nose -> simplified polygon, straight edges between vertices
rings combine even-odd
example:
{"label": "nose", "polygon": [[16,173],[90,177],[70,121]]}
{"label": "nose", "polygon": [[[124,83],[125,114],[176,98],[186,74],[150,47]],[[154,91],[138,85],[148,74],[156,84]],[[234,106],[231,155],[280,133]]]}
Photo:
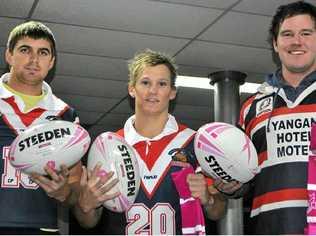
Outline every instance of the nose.
{"label": "nose", "polygon": [[149,89],[150,93],[156,94],[158,90],[158,85],[156,84],[152,84],[150,87],[150,91]]}
{"label": "nose", "polygon": [[32,52],[31,55],[31,56],[30,60],[35,63],[37,63],[39,59],[39,55],[36,53]]}
{"label": "nose", "polygon": [[299,34],[295,34],[293,38],[293,42],[296,44],[301,44],[302,42],[302,38],[301,34],[297,33]]}

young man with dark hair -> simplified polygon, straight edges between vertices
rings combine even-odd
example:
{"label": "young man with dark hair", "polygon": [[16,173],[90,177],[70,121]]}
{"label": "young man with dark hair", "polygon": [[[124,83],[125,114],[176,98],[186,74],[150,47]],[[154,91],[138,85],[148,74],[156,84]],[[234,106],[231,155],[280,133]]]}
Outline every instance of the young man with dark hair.
{"label": "young man with dark hair", "polygon": [[0,146],[1,150],[0,167],[1,175],[0,200],[0,234],[47,234],[51,232],[55,234],[58,230],[57,223],[57,206],[59,202],[66,204],[74,204],[76,200],[75,188],[79,182],[81,171],[81,162],[69,169],[63,165],[61,172],[57,173],[48,167],[45,168],[47,175],[43,176],[34,173],[30,176],[20,172],[11,166],[8,158],[9,148],[14,138],[30,126],[50,121],[52,117],[75,122],[79,122],[77,115],[67,104],[55,96],[48,84],[43,81],[54,65],[56,57],[55,39],[49,28],[41,23],[32,21],[16,26],[10,33],[5,54],[6,61],[9,65],[10,72],[3,75],[0,79]]}

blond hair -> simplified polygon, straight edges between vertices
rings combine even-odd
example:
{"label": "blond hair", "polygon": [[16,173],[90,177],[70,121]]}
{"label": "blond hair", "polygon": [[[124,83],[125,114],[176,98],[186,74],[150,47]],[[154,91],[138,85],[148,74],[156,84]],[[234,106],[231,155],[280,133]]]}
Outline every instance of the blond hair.
{"label": "blond hair", "polygon": [[127,83],[131,86],[134,86],[137,80],[143,72],[146,67],[151,66],[162,65],[160,64],[167,66],[170,72],[171,76],[171,87],[175,89],[175,83],[177,75],[177,67],[175,63],[173,58],[166,54],[159,52],[154,51],[150,49],[145,49],[145,50],[138,53],[128,62],[129,78],[129,82]]}

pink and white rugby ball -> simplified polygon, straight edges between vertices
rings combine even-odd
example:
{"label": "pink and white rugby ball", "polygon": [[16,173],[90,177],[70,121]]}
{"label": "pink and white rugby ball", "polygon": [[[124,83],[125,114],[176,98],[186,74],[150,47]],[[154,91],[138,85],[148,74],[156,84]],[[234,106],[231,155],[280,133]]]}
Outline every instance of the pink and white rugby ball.
{"label": "pink and white rugby ball", "polygon": [[111,200],[105,201],[103,205],[108,209],[115,212],[125,212],[134,202],[138,193],[140,185],[140,179],[139,168],[134,149],[128,144],[126,142],[123,137],[111,132],[105,132],[98,136],[92,144],[89,152],[87,166],[89,170],[93,170],[95,166],[98,162],[102,163],[99,175],[103,175],[111,171],[115,172],[112,178],[118,178],[119,182],[111,189],[109,193],[120,192],[121,194],[117,197]]}
{"label": "pink and white rugby ball", "polygon": [[87,131],[79,125],[71,122],[59,120],[57,121],[49,121],[49,122],[33,126],[27,129],[16,137],[10,147],[9,158],[12,166],[21,171],[27,174],[33,173],[33,172],[44,175],[48,174],[43,169],[47,165],[59,172],[61,163],[69,167],[77,163],[82,158],[89,148],[90,142],[90,137]]}
{"label": "pink and white rugby ball", "polygon": [[245,183],[252,179],[258,172],[258,159],[256,150],[253,144],[246,134],[236,127],[230,124],[219,122],[212,122],[204,125],[197,131],[194,142],[194,148],[197,159],[203,171],[210,176],[216,179],[220,178],[225,182],[236,180],[240,182]]}

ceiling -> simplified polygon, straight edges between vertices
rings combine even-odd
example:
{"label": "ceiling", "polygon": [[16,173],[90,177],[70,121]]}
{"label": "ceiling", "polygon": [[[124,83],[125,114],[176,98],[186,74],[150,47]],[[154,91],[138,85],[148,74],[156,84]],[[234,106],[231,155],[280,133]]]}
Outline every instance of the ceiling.
{"label": "ceiling", "polygon": [[[126,99],[127,91],[127,77],[128,73],[126,63],[137,51],[147,48],[165,52],[175,57],[179,68],[179,74],[183,75],[207,77],[209,73],[222,70],[238,70],[248,74],[247,82],[262,82],[264,73],[272,71],[276,68],[271,59],[271,51],[266,39],[271,17],[279,5],[294,2],[289,0],[102,0],[0,0],[0,23],[1,27],[0,42],[0,54],[4,54],[7,37],[11,29],[16,25],[29,20],[38,20],[50,27],[54,33],[57,41],[58,59],[55,79],[51,83],[55,94],[77,109],[82,123],[89,127],[89,131],[93,137],[104,131],[114,131],[121,127],[132,112]],[[178,120],[196,129],[203,124],[213,120],[213,95],[209,90],[186,88],[179,88],[177,104],[174,114]],[[4,73],[5,63],[2,55],[0,62],[0,72]],[[311,3],[316,4],[316,0],[310,0]]]}

